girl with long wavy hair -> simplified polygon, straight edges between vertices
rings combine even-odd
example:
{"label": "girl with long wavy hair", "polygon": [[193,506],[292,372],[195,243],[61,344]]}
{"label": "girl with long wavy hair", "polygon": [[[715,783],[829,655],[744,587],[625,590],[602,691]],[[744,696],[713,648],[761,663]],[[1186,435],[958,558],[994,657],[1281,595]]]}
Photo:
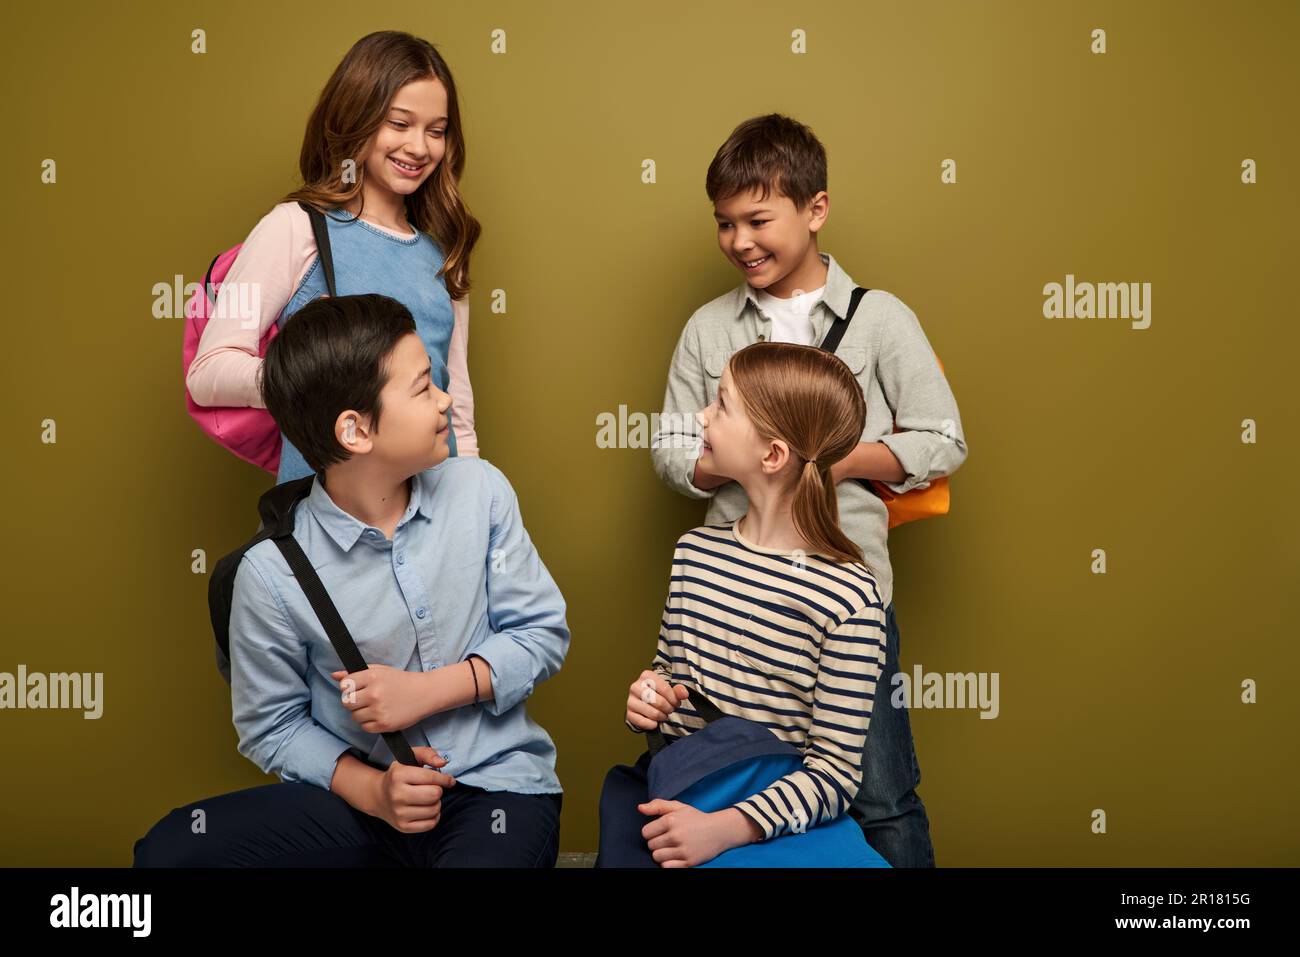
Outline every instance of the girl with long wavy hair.
{"label": "girl with long wavy hair", "polygon": [[[271,209],[250,232],[226,276],[186,378],[187,387],[198,406],[266,408],[261,395],[259,343],[272,322],[284,323],[307,303],[327,293],[324,272],[304,202],[325,213],[338,294],[382,293],[410,309],[431,361],[434,383],[453,397],[451,455],[478,455],[467,359],[470,256],[481,230],[458,191],[467,153],[456,88],[449,68],[432,43],[403,32],[383,30],[358,39],[329,77],[308,120],[299,159],[302,184]],[[278,483],[311,474],[300,452],[282,439]],[[259,294],[240,296],[240,289],[255,288]]]}

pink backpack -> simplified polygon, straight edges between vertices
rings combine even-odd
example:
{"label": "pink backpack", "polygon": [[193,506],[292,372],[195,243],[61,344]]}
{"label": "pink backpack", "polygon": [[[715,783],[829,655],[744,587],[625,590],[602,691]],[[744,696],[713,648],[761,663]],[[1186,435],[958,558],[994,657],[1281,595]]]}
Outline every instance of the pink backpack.
{"label": "pink backpack", "polygon": [[[186,385],[185,392],[187,411],[205,433],[240,458],[278,476],[282,435],[267,409],[249,407],[207,407],[196,404]],[[209,266],[202,288],[196,290],[187,303],[182,352],[184,380],[195,357],[203,331],[214,309],[220,286],[242,247],[241,243],[218,255]],[[336,295],[333,266],[324,214],[305,202],[299,202],[309,215],[322,264],[329,296]],[[259,342],[259,356],[265,357],[267,346],[279,331],[278,322],[273,322]]]}

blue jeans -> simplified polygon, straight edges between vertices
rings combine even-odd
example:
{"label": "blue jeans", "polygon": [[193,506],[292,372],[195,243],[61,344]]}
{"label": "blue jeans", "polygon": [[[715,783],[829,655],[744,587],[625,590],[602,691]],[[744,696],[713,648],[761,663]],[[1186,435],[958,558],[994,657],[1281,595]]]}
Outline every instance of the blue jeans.
{"label": "blue jeans", "polygon": [[916,790],[921,780],[906,707],[892,707],[893,677],[898,671],[899,634],[892,600],[886,610],[886,664],[878,683],[864,749],[864,780],[849,812],[862,828],[868,843],[894,867],[934,867],[935,861],[925,808]]}
{"label": "blue jeans", "polygon": [[[283,782],[247,788],[174,809],[134,844],[134,867],[554,867],[558,856],[562,793],[534,794],[487,790],[459,782],[443,792],[441,818],[432,830],[416,833],[400,832],[385,821],[355,809],[336,793],[304,782]],[[193,833],[194,811],[202,809],[205,831]]]}

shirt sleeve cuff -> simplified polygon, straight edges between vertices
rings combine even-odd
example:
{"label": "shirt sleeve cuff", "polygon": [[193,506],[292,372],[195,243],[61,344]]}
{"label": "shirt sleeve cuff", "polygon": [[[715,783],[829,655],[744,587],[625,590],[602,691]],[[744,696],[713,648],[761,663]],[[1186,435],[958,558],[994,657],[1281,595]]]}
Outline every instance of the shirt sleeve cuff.
{"label": "shirt sleeve cuff", "polygon": [[286,759],[280,771],[281,781],[310,783],[329,791],[338,759],[353,747],[313,720],[286,747]]}
{"label": "shirt sleeve cuff", "polygon": [[886,481],[881,483],[897,494],[903,494],[914,489],[925,489],[931,484],[928,478],[930,457],[917,441],[920,437],[917,433],[899,432],[884,436],[879,440],[890,449],[907,473],[903,481],[895,483]]}
{"label": "shirt sleeve cuff", "polygon": [[716,489],[705,490],[695,486],[693,480],[698,458],[698,445],[695,451],[688,450],[684,456],[685,462],[683,480],[687,495],[697,499],[709,499],[715,495]]}
{"label": "shirt sleeve cuff", "polygon": [[492,697],[479,702],[480,706],[495,716],[503,714],[528,697],[533,689],[531,661],[528,655],[511,636],[499,632],[491,635],[470,653],[487,661],[491,671]]}
{"label": "shirt sleeve cuff", "polygon": [[763,834],[762,840],[769,840],[774,835],[774,828],[764,815],[758,811],[751,799],[747,799],[732,806],[752,820],[758,825]]}
{"label": "shirt sleeve cuff", "polygon": [[[672,489],[689,498],[700,500],[712,498],[717,489],[703,490],[694,485],[693,480],[698,455],[699,444],[686,448],[670,448],[666,443],[681,440],[677,435],[667,437],[657,436],[656,441],[665,445],[652,445],[652,462],[659,477]],[[695,443],[700,441],[696,436]]]}

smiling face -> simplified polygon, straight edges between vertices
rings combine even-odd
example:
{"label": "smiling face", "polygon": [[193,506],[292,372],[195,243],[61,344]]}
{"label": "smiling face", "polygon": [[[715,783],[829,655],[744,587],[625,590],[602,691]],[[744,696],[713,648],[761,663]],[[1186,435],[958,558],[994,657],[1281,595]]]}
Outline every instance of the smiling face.
{"label": "smiling face", "polygon": [[700,467],[713,474],[725,476],[745,485],[755,477],[778,473],[791,459],[788,445],[780,439],[764,440],[755,428],[736,392],[728,364],[723,370],[717,398],[707,407],[695,414],[702,429],[702,444],[699,459]]}
{"label": "smiling face", "polygon": [[766,290],[775,297],[788,298],[798,291],[808,291],[822,285],[819,275],[820,263],[814,235],[822,226],[828,214],[828,197],[825,191],[819,192],[802,211],[786,196],[773,189],[766,200],[761,199],[761,190],[754,188],[713,204],[719,247],[728,260],[741,272],[752,287]]}
{"label": "smiling face", "polygon": [[351,409],[342,413],[336,423],[336,436],[344,447],[367,454],[373,462],[404,478],[437,465],[449,456],[449,414],[452,398],[433,383],[429,358],[422,341],[414,332],[401,337],[389,357],[388,379],[380,394],[381,410],[378,430],[372,429],[370,417],[359,419],[361,426],[355,429],[350,445],[347,417],[359,415]]}
{"label": "smiling face", "polygon": [[388,109],[387,115],[373,137],[365,162],[368,182],[403,197],[414,193],[429,177],[442,159],[446,149],[446,133],[448,124],[446,88],[438,79],[430,78],[409,83],[399,89]]}

